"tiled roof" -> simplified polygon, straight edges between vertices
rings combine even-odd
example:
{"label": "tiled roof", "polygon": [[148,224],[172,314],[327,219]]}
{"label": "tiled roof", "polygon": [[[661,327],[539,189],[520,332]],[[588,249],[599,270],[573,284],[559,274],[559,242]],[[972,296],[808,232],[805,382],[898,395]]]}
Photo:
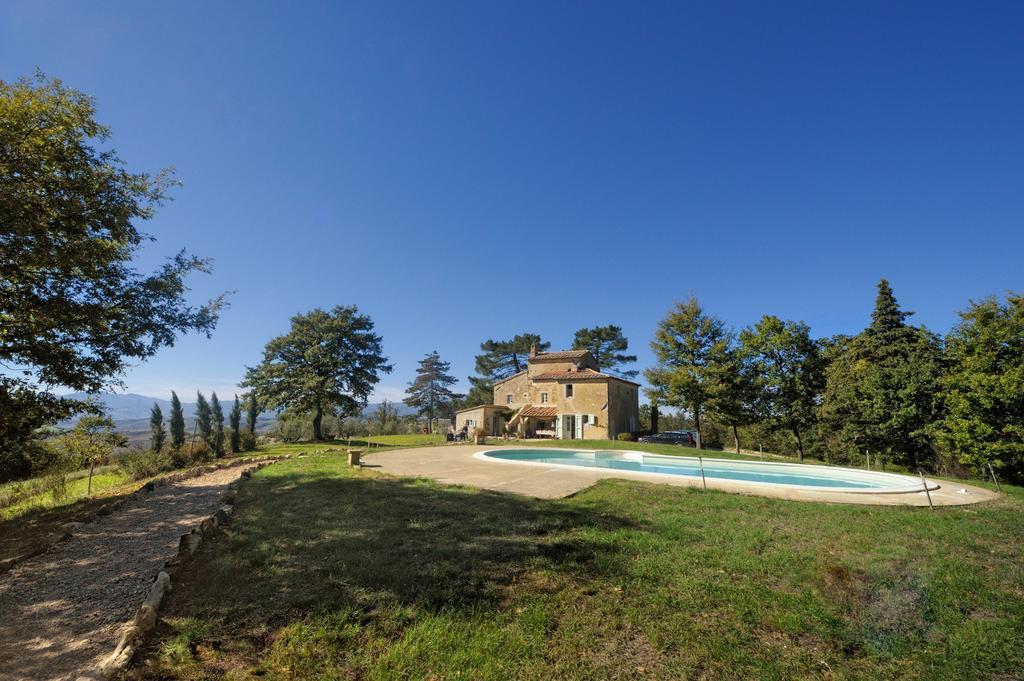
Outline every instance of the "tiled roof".
{"label": "tiled roof", "polygon": [[601,379],[612,378],[612,376],[590,369],[581,369],[573,371],[557,371],[545,372],[534,376],[533,380],[550,380],[571,379],[576,380]]}
{"label": "tiled roof", "polygon": [[555,417],[558,413],[557,408],[553,407],[531,406],[526,406],[519,414],[520,417]]}
{"label": "tiled roof", "polygon": [[578,359],[589,353],[587,350],[570,350],[566,351],[544,352],[530,358],[536,360],[565,360]]}
{"label": "tiled roof", "polygon": [[517,377],[526,373],[526,370],[524,369],[512,375],[498,380],[493,382],[493,385],[496,386],[500,384],[513,379]]}
{"label": "tiled roof", "polygon": [[493,409],[506,410],[509,408],[505,405],[489,404],[485,404],[483,405],[478,405],[457,410],[456,409],[456,414],[479,409]]}
{"label": "tiled roof", "polygon": [[533,377],[533,381],[546,380],[571,380],[575,381],[590,380],[598,380],[611,379],[629,383],[633,385],[639,385],[638,383],[600,372],[589,369],[580,369],[575,371],[560,371],[544,372]]}

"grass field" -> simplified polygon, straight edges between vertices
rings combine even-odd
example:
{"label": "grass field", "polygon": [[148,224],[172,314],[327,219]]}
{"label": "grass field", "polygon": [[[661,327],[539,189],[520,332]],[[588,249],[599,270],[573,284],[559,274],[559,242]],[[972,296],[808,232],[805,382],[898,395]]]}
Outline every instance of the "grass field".
{"label": "grass field", "polygon": [[1012,487],[1003,499],[981,506],[940,510],[810,504],[609,479],[567,500],[546,501],[353,471],[332,455],[285,461],[259,471],[240,491],[233,526],[204,546],[177,574],[160,625],[134,672],[145,678],[389,679],[822,678],[1017,679],[1024,668],[1024,490]]}
{"label": "grass field", "polygon": [[[74,503],[85,498],[88,487],[87,471],[82,471],[76,477],[68,482],[67,495],[59,500],[55,499],[52,494],[44,491],[28,496],[13,504],[0,508],[0,520],[17,517],[33,509],[50,509]],[[114,467],[107,467],[107,469],[94,474],[92,481],[92,494],[101,495],[107,493],[112,489],[128,483],[128,477]],[[3,487],[9,487],[19,483],[6,483],[0,486],[0,494],[4,491]]]}

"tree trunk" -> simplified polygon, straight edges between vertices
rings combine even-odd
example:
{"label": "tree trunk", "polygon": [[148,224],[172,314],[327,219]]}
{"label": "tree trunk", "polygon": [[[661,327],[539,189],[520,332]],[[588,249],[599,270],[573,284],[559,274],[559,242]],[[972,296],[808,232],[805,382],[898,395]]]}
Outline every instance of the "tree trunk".
{"label": "tree trunk", "polygon": [[659,414],[658,407],[656,403],[652,403],[650,412],[651,430],[654,434],[659,432],[658,426]]}
{"label": "tree trunk", "polygon": [[703,444],[700,423],[700,412],[699,408],[694,408],[694,419],[696,435],[696,447],[699,451],[703,449]]}
{"label": "tree trunk", "polygon": [[798,457],[798,461],[803,462],[804,456],[804,451],[799,431],[796,429],[792,429],[797,441]]}
{"label": "tree trunk", "polygon": [[738,427],[736,423],[732,423],[732,427],[734,438],[735,450],[737,454],[740,454],[740,441],[738,433]]}
{"label": "tree trunk", "polygon": [[315,441],[322,441],[322,433],[321,428],[323,413],[322,407],[318,404],[313,420],[313,435]]}
{"label": "tree trunk", "polygon": [[87,487],[87,498],[91,497],[91,483],[93,476],[95,461],[95,459],[90,459],[90,466]]}

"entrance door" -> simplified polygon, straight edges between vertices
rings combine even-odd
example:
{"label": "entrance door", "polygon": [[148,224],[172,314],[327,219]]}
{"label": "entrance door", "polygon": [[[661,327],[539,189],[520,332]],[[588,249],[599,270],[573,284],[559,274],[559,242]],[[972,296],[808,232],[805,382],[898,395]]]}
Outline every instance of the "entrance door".
{"label": "entrance door", "polygon": [[577,439],[576,422],[576,415],[565,415],[565,424],[563,428],[563,433],[564,439]]}

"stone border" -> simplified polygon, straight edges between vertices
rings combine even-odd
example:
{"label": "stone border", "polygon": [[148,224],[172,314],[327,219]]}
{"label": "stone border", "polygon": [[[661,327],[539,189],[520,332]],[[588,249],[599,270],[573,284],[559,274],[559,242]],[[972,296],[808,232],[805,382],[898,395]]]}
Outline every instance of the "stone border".
{"label": "stone border", "polygon": [[[4,574],[17,564],[45,553],[54,545],[71,539],[74,531],[86,524],[119,510],[126,504],[158,488],[181,481],[223,469],[268,460],[274,461],[295,456],[295,454],[243,457],[234,457],[228,460],[193,467],[153,478],[119,500],[101,505],[89,516],[80,521],[72,521],[61,525],[66,531],[49,543],[23,554],[0,560],[0,575]],[[307,452],[298,452],[297,456],[304,456]]]}
{"label": "stone border", "polygon": [[[134,654],[157,621],[157,613],[165,595],[171,590],[170,571],[199,547],[204,534],[229,522],[234,510],[233,503],[237,489],[241,480],[250,478],[253,471],[261,469],[277,461],[305,455],[304,451],[296,455],[290,454],[275,456],[253,457],[233,461],[226,465],[214,465],[198,467],[149,482],[131,495],[144,494],[159,487],[221,469],[255,463],[253,467],[241,473],[239,479],[227,485],[227,491],[222,499],[225,503],[189,533],[181,535],[176,556],[166,561],[163,569],[157,575],[146,598],[139,607],[133,620],[127,623],[113,651],[94,669],[86,671],[79,675],[76,681],[103,681],[112,678],[127,668]],[[111,505],[113,511],[125,504],[126,498]]]}

